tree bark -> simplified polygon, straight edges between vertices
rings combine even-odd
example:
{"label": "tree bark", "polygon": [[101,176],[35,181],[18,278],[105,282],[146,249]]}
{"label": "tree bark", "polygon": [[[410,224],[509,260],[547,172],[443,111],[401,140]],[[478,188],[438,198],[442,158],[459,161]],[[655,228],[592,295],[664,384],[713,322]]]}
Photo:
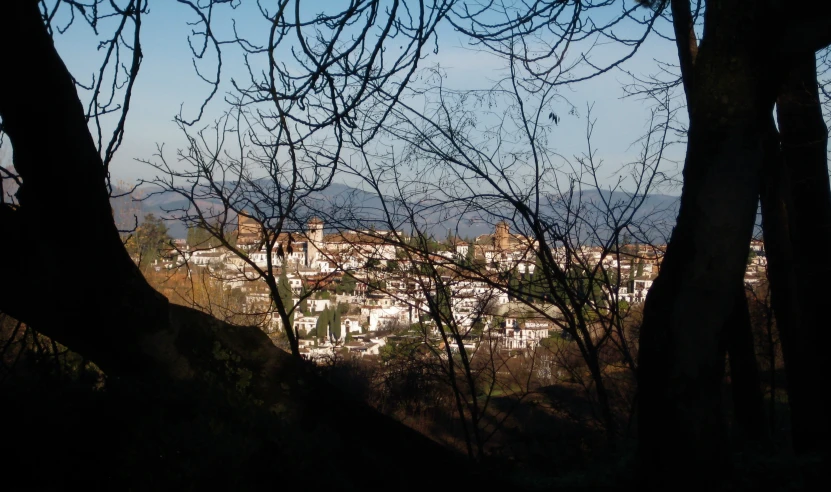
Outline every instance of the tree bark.
{"label": "tree bark", "polygon": [[[234,327],[187,308],[172,305],[148,284],[124,248],[112,217],[103,165],[86,125],[83,109],[70,76],[43,25],[36,2],[3,2],[0,6],[0,46],[23,46],[27,49],[6,49],[4,61],[10,77],[0,77],[0,116],[14,151],[14,164],[23,181],[18,194],[19,208],[0,207],[0,226],[7,236],[18,240],[0,242],[0,253],[14,259],[7,271],[12,281],[0,283],[0,309],[91,359],[107,373],[146,380],[191,381],[208,378],[226,389],[236,391],[244,378],[247,394],[264,404],[282,399],[272,377],[289,365],[286,353],[274,347],[265,334],[253,327]],[[62,278],[48,260],[57,252],[84,265],[76,278]],[[239,358],[250,376],[225,371],[226,358]]]}
{"label": "tree bark", "polygon": [[[83,110],[70,75],[58,55],[44,27],[35,2],[22,2],[4,2],[0,9],[0,46],[4,47],[5,74],[0,79],[0,116],[12,146],[14,165],[24,182],[18,191],[19,209],[3,209],[2,226],[7,236],[18,239],[0,244],[6,258],[11,258],[9,275],[13,282],[4,282],[0,288],[0,309],[40,330],[49,330],[54,338],[99,361],[102,368],[123,372],[140,371],[149,366],[177,365],[176,355],[157,351],[147,338],[160,333],[168,323],[168,301],[149,286],[122,246],[109,203],[103,164],[87,127]],[[77,279],[65,279],[50,262],[56,251],[64,258],[82,262],[86,288],[71,286]],[[112,329],[116,320],[123,320],[131,329]]]}
{"label": "tree bark", "polygon": [[[275,389],[273,378],[288,365],[286,354],[278,349],[256,328],[234,327],[187,308],[172,305],[147,283],[123,247],[112,216],[102,162],[87,128],[84,113],[71,78],[44,27],[35,2],[3,2],[0,8],[0,46],[18,46],[26,49],[5,49],[4,62],[10,76],[0,77],[0,115],[14,150],[14,164],[22,179],[18,208],[3,207],[0,226],[13,241],[3,241],[0,250],[5,257],[17,259],[9,264],[9,281],[0,284],[0,309],[89,358],[109,374],[149,382],[170,381],[183,382],[210,379],[225,389],[235,390],[244,384],[246,393],[267,406],[283,399]],[[84,266],[74,278],[66,278],[48,261],[56,252]],[[238,370],[228,370],[224,360],[243,357]]]}
{"label": "tree bark", "polygon": [[763,214],[771,213],[770,219],[764,222],[773,302],[785,360],[794,450],[801,453],[820,451],[826,448],[828,439],[827,405],[816,383],[823,371],[821,350],[828,345],[828,336],[824,293],[831,267],[808,253],[816,250],[816,245],[831,242],[831,190],[829,186],[827,160],[827,130],[822,115],[817,86],[816,62],[813,52],[792,55],[789,71],[777,100],[778,133],[770,150],[771,182],[766,186],[767,200],[763,202]]}
{"label": "tree bark", "polygon": [[761,442],[768,438],[764,404],[764,397],[761,390],[759,372],[756,357],[746,292],[743,285],[738,285],[734,297],[734,307],[725,329],[726,351],[729,357],[731,389],[734,412],[734,428],[738,443]]}
{"label": "tree bark", "polygon": [[742,285],[756,211],[766,130],[771,122],[775,92],[774,61],[758,51],[768,14],[763,8],[736,2],[724,2],[705,12],[704,34],[693,67],[691,94],[687,95],[690,119],[682,196],[678,219],[658,276],[647,296],[641,333],[639,357],[639,442],[644,479],[660,484],[681,476],[703,484],[717,482],[729,465],[729,449],[722,405],[721,389],[725,362],[723,357],[724,329],[733,310],[736,288]]}

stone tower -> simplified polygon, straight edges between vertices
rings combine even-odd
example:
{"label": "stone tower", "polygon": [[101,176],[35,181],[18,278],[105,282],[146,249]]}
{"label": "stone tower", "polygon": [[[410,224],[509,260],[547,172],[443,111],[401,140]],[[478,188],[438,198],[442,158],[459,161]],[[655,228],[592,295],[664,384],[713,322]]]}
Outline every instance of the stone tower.
{"label": "stone tower", "polygon": [[257,243],[261,238],[261,229],[260,225],[255,218],[249,215],[246,212],[242,211],[237,214],[237,243],[241,245],[251,245]]}
{"label": "stone tower", "polygon": [[509,225],[506,221],[501,221],[496,224],[494,237],[494,241],[496,248],[502,251],[506,251],[509,247],[510,243],[510,230]]}
{"label": "stone tower", "polygon": [[315,217],[310,220],[307,225],[307,235],[308,245],[307,266],[311,267],[322,255],[321,251],[323,240],[323,229],[324,225],[323,221]]}

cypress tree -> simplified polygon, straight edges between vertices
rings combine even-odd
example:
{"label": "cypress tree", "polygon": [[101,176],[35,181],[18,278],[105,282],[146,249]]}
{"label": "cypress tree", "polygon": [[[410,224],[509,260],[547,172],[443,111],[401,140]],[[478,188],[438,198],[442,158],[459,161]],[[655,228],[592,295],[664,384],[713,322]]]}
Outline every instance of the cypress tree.
{"label": "cypress tree", "polygon": [[544,270],[543,261],[538,255],[535,260],[534,272],[530,277],[530,295],[533,299],[542,301],[548,297],[548,282]]}
{"label": "cypress tree", "polygon": [[327,338],[329,329],[330,318],[331,316],[328,307],[326,307],[321,314],[318,319],[316,327],[317,334],[317,338],[322,339]]}
{"label": "cypress tree", "polygon": [[511,271],[511,276],[509,280],[509,297],[512,299],[518,299],[522,296],[519,278],[516,270]]}
{"label": "cypress tree", "polygon": [[321,327],[324,321],[324,318],[322,314],[318,316],[315,327],[315,336],[318,337],[321,331]]}
{"label": "cypress tree", "polygon": [[464,266],[468,267],[468,268],[473,266],[475,258],[475,248],[474,244],[471,240],[468,244],[467,252],[465,258]]}
{"label": "cypress tree", "polygon": [[[293,307],[292,293],[289,281],[287,276],[287,272],[285,268],[282,268],[278,281],[278,293],[283,306],[286,311],[291,311]],[[289,317],[289,330],[293,326],[294,314],[292,311]]]}
{"label": "cypress tree", "polygon": [[340,310],[336,307],[332,312],[332,322],[330,328],[330,332],[335,339],[340,340],[342,332],[341,327],[341,319]]}
{"label": "cypress tree", "polygon": [[304,314],[309,314],[308,299],[306,296],[308,295],[308,291],[306,287],[305,282],[301,282],[301,292],[300,294],[302,299],[299,304],[298,309]]}

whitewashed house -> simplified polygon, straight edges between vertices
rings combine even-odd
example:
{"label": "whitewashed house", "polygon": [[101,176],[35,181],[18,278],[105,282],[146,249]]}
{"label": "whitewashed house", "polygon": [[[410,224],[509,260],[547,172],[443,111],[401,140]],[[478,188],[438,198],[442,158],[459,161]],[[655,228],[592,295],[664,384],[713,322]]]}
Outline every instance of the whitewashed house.
{"label": "whitewashed house", "polygon": [[537,347],[543,339],[549,337],[550,323],[548,320],[535,318],[528,319],[521,321],[516,318],[510,317],[505,319],[504,326],[500,331],[500,341],[503,347],[507,349],[533,349]]}

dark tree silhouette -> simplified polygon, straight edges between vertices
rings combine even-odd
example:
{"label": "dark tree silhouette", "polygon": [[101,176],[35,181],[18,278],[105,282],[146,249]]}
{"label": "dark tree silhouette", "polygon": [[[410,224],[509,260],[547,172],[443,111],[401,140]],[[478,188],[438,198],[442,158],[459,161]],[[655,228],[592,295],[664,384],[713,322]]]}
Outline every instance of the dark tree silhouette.
{"label": "dark tree silhouette", "polygon": [[[828,8],[824,8],[807,19],[781,2],[751,5],[727,0],[704,10],[701,43],[696,42],[689,2],[672,0],[671,5],[689,114],[689,129],[681,208],[660,273],[647,298],[641,332],[639,360],[639,416],[640,446],[644,465],[650,470],[644,475],[659,482],[670,477],[687,476],[703,482],[718,480],[729,463],[721,397],[721,383],[724,369],[723,332],[733,310],[735,295],[742,281],[752,234],[762,175],[771,180],[779,179],[764,171],[763,162],[775,159],[773,108],[794,56],[810,54],[830,43]],[[827,174],[821,184],[828,187]]]}
{"label": "dark tree silhouette", "polygon": [[[733,339],[729,328],[742,325],[743,303],[737,302],[760,194],[771,265],[771,288],[786,360],[797,450],[827,452],[826,409],[815,388],[820,350],[829,334],[820,328],[824,271],[808,261],[805,254],[817,223],[825,240],[831,215],[826,157],[827,137],[816,96],[815,52],[831,44],[831,6],[826,3],[808,12],[781,1],[691,3],[683,0],[633,2],[611,16],[593,16],[611,2],[558,1],[471,4],[418,2],[418,10],[396,0],[386,11],[377,0],[354,1],[343,11],[304,20],[297,1],[292,17],[289,0],[261,13],[272,28],[264,47],[238,37],[218,40],[212,27],[214,10],[232,1],[182,2],[196,14],[194,55],[199,58],[212,48],[218,61],[208,100],[217,92],[221,78],[222,47],[233,44],[252,56],[266,56],[268,69],[237,90],[240,101],[273,104],[263,119],[283,128],[288,153],[330,138],[323,158],[340,166],[344,144],[363,149],[387,122],[433,41],[438,46],[437,25],[444,20],[479,45],[524,68],[539,91],[592,78],[621,65],[639,48],[660,18],[671,15],[689,116],[689,128],[680,211],[660,273],[646,300],[638,359],[640,448],[645,477],[663,485],[678,477],[712,484],[730,464],[721,390],[726,350],[734,363],[746,360],[741,331]],[[0,285],[0,310],[95,361],[106,373],[154,386],[243,396],[261,410],[324,421],[314,410],[335,405],[319,403],[337,398],[305,376],[301,365],[276,348],[257,328],[232,327],[193,310],[173,305],[149,286],[127,253],[111,216],[107,166],[121,141],[133,83],[141,63],[140,27],[147,3],[136,0],[112,11],[122,22],[107,47],[129,50],[129,66],[97,75],[89,108],[84,108],[76,92],[78,85],[56,52],[50,33],[55,10],[63,4],[95,26],[98,11],[73,1],[48,4],[24,0],[0,2],[0,46],[4,46],[4,76],[0,78],[0,116],[20,180],[16,204],[0,203],[0,227],[5,237],[23,239],[0,242],[0,255],[17,260],[7,264],[6,275],[16,280]],[[64,255],[83,258],[94,243],[98,257],[87,265],[84,278],[91,289],[68,289],[51,278],[46,258],[57,238],[83,237],[83,241],[65,241]],[[564,56],[578,41],[611,38],[626,50],[611,62],[595,62],[590,55],[598,43],[576,58]],[[278,44],[295,35],[295,62],[303,68],[301,76],[290,72],[276,58]],[[112,111],[121,111],[114,134],[107,144],[97,118]],[[432,453],[434,448],[389,423],[377,424],[385,429]],[[614,28],[626,20],[642,26],[630,40],[614,36]],[[355,427],[374,418],[364,407],[344,403],[357,417]],[[126,81],[116,78],[103,82],[106,73],[127,74]],[[347,428],[345,442],[357,441],[358,433]],[[66,206],[66,188],[74,190],[73,206]],[[526,204],[513,200],[518,213],[528,212]],[[547,115],[555,125],[562,120],[553,110]],[[196,121],[179,115],[183,126]],[[372,117],[360,120],[362,107]],[[398,44],[401,55],[390,58]],[[311,45],[308,30],[317,32]],[[134,42],[123,41],[132,31]]]}
{"label": "dark tree silhouette", "polygon": [[[274,346],[269,338],[257,328],[232,326],[192,309],[174,305],[150,287],[126,251],[113,220],[106,181],[106,170],[89,130],[72,78],[56,51],[35,1],[0,3],[0,46],[21,48],[5,51],[4,66],[15,77],[0,77],[0,113],[4,131],[14,150],[14,166],[20,175],[19,206],[0,206],[0,226],[4,237],[0,249],[5,256],[17,258],[4,273],[15,280],[0,287],[0,310],[94,361],[105,373],[167,398],[177,398],[179,411],[198,416],[201,406],[221,402],[249,415],[259,415],[294,436],[291,423],[303,422],[302,430],[328,436],[344,433],[337,456],[360,454],[390,465],[381,467],[392,472],[395,452],[389,453],[391,442],[405,443],[412,457],[437,454],[452,462],[455,458],[430,441],[358,403],[340,397],[338,392],[311,375],[298,360]],[[65,254],[80,258],[89,255],[88,244],[96,244],[96,260],[87,264],[84,274],[85,289],[67,287],[59,282],[42,282],[51,276],[51,265],[41,260],[51,249],[55,238],[84,237],[83,241],[65,241]],[[276,443],[263,426],[252,434],[270,463],[291,471],[296,459],[281,452],[285,443]],[[353,425],[337,426],[321,414],[328,408],[339,408]],[[392,440],[378,445],[367,443],[361,437],[368,427]],[[77,194],[70,208],[66,206],[65,191],[68,187]],[[8,238],[29,238],[26,242],[4,240]],[[43,298],[49,299],[49,309],[43,309]]]}
{"label": "dark tree silhouette", "polygon": [[816,384],[816,378],[822,373],[823,345],[828,342],[827,330],[822,329],[824,309],[819,287],[828,277],[828,265],[811,260],[807,252],[831,238],[831,192],[828,185],[827,149],[828,133],[822,115],[818,90],[816,59],[811,50],[795,53],[784,67],[784,81],[777,95],[776,112],[779,132],[772,128],[766,147],[766,173],[761,194],[765,241],[768,257],[771,295],[785,358],[788,394],[791,409],[794,449],[799,452],[819,452],[828,449],[827,404]]}

